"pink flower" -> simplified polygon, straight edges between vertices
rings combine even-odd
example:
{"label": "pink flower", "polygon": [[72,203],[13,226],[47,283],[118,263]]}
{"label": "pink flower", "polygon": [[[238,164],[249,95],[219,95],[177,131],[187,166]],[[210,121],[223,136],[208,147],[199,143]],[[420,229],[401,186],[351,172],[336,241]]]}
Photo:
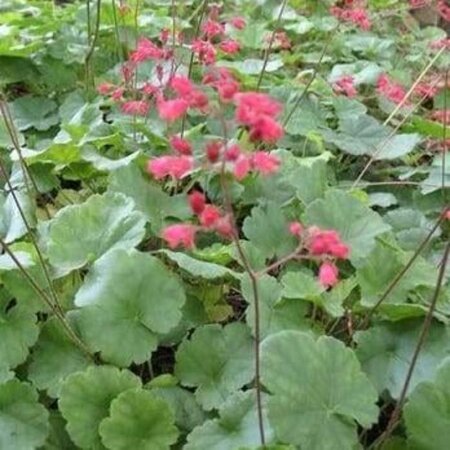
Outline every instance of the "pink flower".
{"label": "pink flower", "polygon": [[338,273],[339,275],[338,269],[334,263],[326,261],[322,263],[319,269],[319,280],[320,284],[327,288],[335,285],[338,281]]}
{"label": "pink flower", "polygon": [[222,102],[227,102],[231,101],[239,90],[239,83],[233,80],[225,80],[227,81],[222,81],[217,83],[216,87],[220,98]]}
{"label": "pink flower", "polygon": [[193,192],[189,194],[188,198],[191,209],[195,215],[199,215],[200,214],[204,211],[206,203],[206,198],[204,194],[198,191],[193,191]]}
{"label": "pink flower", "polygon": [[174,149],[179,154],[188,156],[192,154],[192,148],[190,142],[185,139],[178,136],[172,136],[170,139],[170,144],[173,150]]}
{"label": "pink flower", "polygon": [[128,101],[122,104],[121,107],[122,112],[126,114],[135,115],[145,116],[148,114],[150,106],[148,102],[144,101],[140,100],[142,101]]}
{"label": "pink flower", "polygon": [[440,50],[438,49],[445,48],[449,48],[450,50],[450,38],[442,38],[438,40],[436,40],[430,43],[430,48]]}
{"label": "pink flower", "polygon": [[164,120],[170,121],[174,121],[181,117],[187,112],[189,105],[187,101],[180,98],[181,99],[165,100],[160,100],[157,102],[157,106],[160,118]]}
{"label": "pink flower", "polygon": [[342,242],[338,233],[333,230],[322,230],[315,228],[309,228],[310,235],[309,250],[312,255],[329,255],[339,259],[348,259],[349,250],[347,246]]}
{"label": "pink flower", "polygon": [[445,219],[450,221],[450,209],[446,210],[444,213],[444,217]]}
{"label": "pink flower", "polygon": [[125,91],[124,88],[118,88],[114,90],[111,95],[111,99],[114,101],[120,101],[122,98]]}
{"label": "pink flower", "polygon": [[431,114],[431,119],[434,120],[438,121],[444,124],[450,124],[450,110],[437,110]]}
{"label": "pink flower", "polygon": [[300,237],[304,229],[303,225],[299,222],[293,222],[289,224],[289,231],[293,236]]}
{"label": "pink flower", "polygon": [[269,175],[275,173],[279,168],[280,164],[280,160],[276,156],[264,151],[258,151],[252,155],[252,165],[254,169],[264,175]]}
{"label": "pink flower", "polygon": [[416,9],[421,8],[428,5],[430,2],[430,0],[409,0],[409,5],[411,9]]}
{"label": "pink flower", "polygon": [[263,141],[269,143],[274,143],[282,137],[284,133],[282,126],[271,117],[267,115],[261,115],[253,123],[250,128],[250,137],[249,135],[251,141]]}
{"label": "pink flower", "polygon": [[371,22],[368,16],[367,11],[363,8],[351,8],[351,9],[334,6],[330,8],[330,13],[337,18],[341,20],[346,22],[350,22],[359,27],[363,30],[369,30],[371,27]]}
{"label": "pink flower", "polygon": [[148,172],[152,174],[155,179],[162,179],[168,176],[178,180],[182,178],[193,169],[193,162],[192,158],[185,156],[163,156],[161,157],[155,158],[149,161],[147,167]]}
{"label": "pink flower", "polygon": [[166,241],[170,248],[174,249],[180,245],[188,249],[193,248],[195,244],[195,236],[197,229],[195,226],[188,224],[175,224],[177,225],[172,225],[165,228],[162,233],[162,238]]}
{"label": "pink flower", "polygon": [[378,80],[377,85],[377,92],[385,97],[389,100],[397,104],[403,101],[406,95],[406,91],[401,85],[390,80],[386,74],[381,74]]}
{"label": "pink flower", "polygon": [[239,159],[235,162],[233,173],[237,180],[241,180],[245,178],[247,176],[251,169],[251,160],[248,156],[243,155],[239,157]]}
{"label": "pink flower", "polygon": [[224,33],[224,26],[220,23],[213,20],[209,19],[202,25],[202,29],[203,33],[207,36],[208,39],[211,39]]}
{"label": "pink flower", "polygon": [[115,88],[116,87],[112,84],[107,82],[103,82],[97,86],[97,92],[102,95],[109,95]]}
{"label": "pink flower", "polygon": [[423,97],[433,98],[438,92],[439,90],[437,86],[434,86],[427,83],[419,83],[416,87],[414,91],[418,96]]}
{"label": "pink flower", "polygon": [[437,6],[438,11],[440,15],[445,21],[450,22],[450,6],[447,5],[445,1],[446,0],[439,0]]}
{"label": "pink flower", "polygon": [[334,90],[339,93],[342,93],[349,97],[353,97],[357,95],[357,91],[354,85],[354,77],[350,75],[344,75],[335,82],[333,86]]}
{"label": "pink flower", "polygon": [[194,89],[194,85],[193,84],[186,76],[176,75],[170,81],[170,87],[181,97],[186,97],[191,95]]}
{"label": "pink flower", "polygon": [[208,41],[204,41],[199,39],[197,39],[192,42],[192,49],[193,53],[197,56],[200,62],[206,65],[213,64],[216,60],[216,50],[214,46]]}
{"label": "pink flower", "polygon": [[240,145],[234,144],[228,147],[225,152],[225,159],[228,161],[235,161],[239,158],[241,154],[241,150],[239,146]]}
{"label": "pink flower", "polygon": [[199,217],[199,218],[201,225],[207,228],[210,228],[214,226],[216,222],[220,219],[221,215],[220,211],[219,210],[216,206],[209,204],[204,206],[204,208]]}
{"label": "pink flower", "polygon": [[235,28],[241,30],[245,28],[246,26],[246,22],[244,18],[239,16],[238,16],[230,19],[230,24]]}
{"label": "pink flower", "polygon": [[130,59],[132,62],[137,63],[145,61],[151,59],[162,59],[164,56],[164,51],[158,47],[151,41],[145,38],[143,38],[138,41],[137,49],[131,54]]}
{"label": "pink flower", "polygon": [[159,88],[156,86],[150,83],[145,83],[145,84],[142,88],[142,92],[149,96],[151,96],[158,93],[159,92]]}
{"label": "pink flower", "polygon": [[239,52],[240,50],[240,45],[237,41],[230,39],[224,41],[219,44],[219,48],[225,53],[230,54],[235,54]]}
{"label": "pink flower", "polygon": [[269,96],[265,94],[254,92],[239,93],[235,97],[235,102],[237,103],[236,116],[237,121],[242,124],[252,126],[259,117],[263,115],[271,117],[277,116],[281,111],[281,105]]}
{"label": "pink flower", "polygon": [[233,237],[234,233],[234,229],[231,221],[229,217],[227,216],[223,216],[217,220],[214,226],[214,230],[219,234],[224,237],[230,239]]}

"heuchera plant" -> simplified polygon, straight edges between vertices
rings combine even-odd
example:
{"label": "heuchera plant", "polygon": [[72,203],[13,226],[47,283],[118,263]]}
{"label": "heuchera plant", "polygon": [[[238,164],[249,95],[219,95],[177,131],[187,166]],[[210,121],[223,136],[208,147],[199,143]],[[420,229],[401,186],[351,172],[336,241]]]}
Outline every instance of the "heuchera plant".
{"label": "heuchera plant", "polygon": [[[0,6],[0,247],[0,450],[419,450],[448,450],[450,439],[450,290],[448,268],[450,253],[449,160],[449,38],[441,27],[450,18],[448,1],[355,0],[161,1],[87,0],[70,3],[10,0]],[[416,21],[425,10],[433,17],[432,27]]]}

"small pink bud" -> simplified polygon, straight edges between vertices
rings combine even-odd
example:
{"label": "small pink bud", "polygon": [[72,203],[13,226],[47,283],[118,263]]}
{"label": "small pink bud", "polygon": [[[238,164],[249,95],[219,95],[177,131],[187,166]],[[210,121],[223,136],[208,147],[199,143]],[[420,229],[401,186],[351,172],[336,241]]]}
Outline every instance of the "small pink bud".
{"label": "small pink bud", "polygon": [[320,266],[319,273],[319,282],[325,287],[331,287],[338,283],[338,269],[334,263],[326,261]]}

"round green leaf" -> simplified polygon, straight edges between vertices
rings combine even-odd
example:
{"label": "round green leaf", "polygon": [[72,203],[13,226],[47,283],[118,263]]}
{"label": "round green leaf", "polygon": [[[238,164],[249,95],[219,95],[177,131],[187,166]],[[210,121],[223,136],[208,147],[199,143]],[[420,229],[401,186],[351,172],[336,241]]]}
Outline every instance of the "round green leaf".
{"label": "round green leaf", "polygon": [[48,432],[48,413],[44,406],[38,403],[38,396],[35,390],[28,384],[19,382],[16,378],[3,384],[0,384],[0,448],[6,450],[33,450],[43,445],[46,439]]}
{"label": "round green leaf", "polygon": [[[380,324],[365,331],[356,333],[355,339],[358,344],[356,352],[363,368],[380,393],[387,389],[393,398],[398,398],[404,384],[419,337],[423,324],[423,320],[410,320],[401,322]],[[411,392],[418,383],[433,379],[438,366],[446,357],[450,356],[450,336],[446,327],[436,322],[432,324],[427,338],[419,354],[407,392]]]}
{"label": "round green leaf", "polygon": [[[183,450],[232,450],[244,448],[257,448],[261,441],[260,439],[258,418],[256,406],[256,396],[254,390],[244,392],[238,392],[231,396],[221,408],[219,412],[219,418],[206,421],[204,424],[194,429],[188,437],[188,442]],[[266,404],[266,399],[264,396],[263,401],[263,418],[265,425],[265,440],[268,445],[274,441],[274,434],[268,422]]]}
{"label": "round green leaf", "polygon": [[67,429],[72,440],[83,449],[102,449],[98,428],[101,421],[108,416],[111,401],[124,391],[140,386],[140,379],[127,370],[120,370],[116,368],[107,366],[93,366],[82,372],[74,373],[66,379],[62,387],[59,400],[59,408],[67,423]]}
{"label": "round green leaf", "polygon": [[407,403],[404,409],[404,415],[408,437],[412,449],[417,450],[446,450],[449,448],[450,436],[450,359],[447,359],[441,366],[436,375],[434,382],[424,382],[418,385],[411,394]]}
{"label": "round green leaf", "polygon": [[118,193],[107,193],[103,195],[93,195],[84,204],[67,206],[58,212],[48,225],[48,256],[52,265],[62,272],[67,273],[97,259],[109,250],[117,248],[132,248],[140,242],[145,232],[145,220],[142,214],[134,210],[135,206],[133,200]]}
{"label": "round green leaf", "polygon": [[44,97],[34,97],[30,95],[26,95],[19,98],[10,105],[15,124],[19,130],[25,130],[32,127],[36,128],[38,130],[47,130],[52,126],[57,124],[59,120],[56,112],[57,104],[48,98]]}
{"label": "round green leaf", "polygon": [[34,384],[37,388],[42,390],[46,389],[48,394],[53,397],[58,397],[62,382],[71,374],[78,371],[83,370],[92,363],[83,352],[77,347],[73,343],[67,336],[60,323],[56,318],[51,318],[42,328],[37,344],[33,350],[32,359],[28,369],[28,377]]}
{"label": "round green leaf", "polygon": [[356,421],[366,428],[377,420],[378,412],[376,391],[367,378],[362,372],[358,361],[352,350],[346,348],[342,342],[330,337],[321,337],[316,341],[308,334],[296,331],[284,331],[265,338],[261,347],[262,379],[264,384],[273,395],[269,400],[269,419],[280,441],[297,445],[309,450],[351,450],[357,442]]}
{"label": "round green leaf", "polygon": [[14,368],[25,361],[29,352],[29,348],[36,342],[39,332],[36,315],[29,311],[19,305],[11,306],[9,296],[3,291],[0,297],[0,373]]}
{"label": "round green leaf", "polygon": [[120,366],[127,366],[132,362],[141,363],[149,359],[158,342],[158,334],[167,333],[178,324],[181,318],[181,308],[186,300],[182,286],[176,277],[156,257],[133,250],[128,252],[119,248],[108,253],[96,262],[86,278],[75,299],[76,305],[82,307],[79,317],[79,324],[82,335],[93,349],[101,352],[104,359]]}
{"label": "round green leaf", "polygon": [[141,389],[132,389],[122,393],[111,403],[110,416],[102,421],[99,428],[103,443],[110,450],[127,450],[131,449],[148,450],[169,450],[171,445],[177,441],[178,431],[174,424],[174,415],[166,402],[149,391]]}
{"label": "round green leaf", "polygon": [[242,323],[233,323],[223,327],[216,324],[198,327],[189,340],[184,340],[178,349],[176,356],[176,365],[175,369],[176,375],[185,386],[197,387],[196,396],[200,404],[207,410],[218,407],[226,400],[229,395],[251,381],[254,375],[253,350],[253,341],[250,334],[250,330]]}
{"label": "round green leaf", "polygon": [[337,230],[343,240],[350,248],[350,258],[352,261],[364,258],[371,252],[375,245],[375,238],[390,229],[389,225],[385,224],[379,215],[366,206],[355,197],[345,192],[335,190],[331,190],[326,193],[325,198],[316,200],[307,207],[305,220],[308,224],[318,226],[324,228]]}

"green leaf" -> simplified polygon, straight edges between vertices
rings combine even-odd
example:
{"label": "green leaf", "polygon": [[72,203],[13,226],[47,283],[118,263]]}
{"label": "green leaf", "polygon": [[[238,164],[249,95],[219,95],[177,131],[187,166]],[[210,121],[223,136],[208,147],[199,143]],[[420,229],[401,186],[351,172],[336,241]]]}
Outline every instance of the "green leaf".
{"label": "green leaf", "polygon": [[11,306],[11,300],[3,289],[0,298],[0,372],[4,372],[14,368],[25,361],[28,355],[30,347],[36,342],[39,332],[36,315],[32,312],[27,310],[19,305]]}
{"label": "green leaf", "polygon": [[20,210],[21,209],[30,227],[34,227],[36,220],[34,213],[35,208],[34,204],[27,192],[16,190],[15,192],[15,196],[19,203],[20,209],[18,207],[14,195],[8,194],[6,198],[0,195],[0,234],[5,241],[5,242],[9,243],[23,237],[28,231]]}
{"label": "green leaf", "polygon": [[389,225],[383,222],[380,216],[365,205],[352,195],[341,191],[333,190],[329,190],[326,194],[324,199],[319,199],[309,205],[306,210],[305,216],[306,222],[310,225],[315,225],[324,228],[338,231],[342,239],[350,248],[350,260],[353,262],[368,256],[375,246],[375,238],[390,229]]}
{"label": "green leaf", "polygon": [[279,206],[270,201],[267,205],[254,207],[250,216],[245,219],[243,226],[243,231],[252,244],[260,250],[264,254],[266,258],[271,258],[275,256],[280,257],[284,256],[295,249],[295,239],[288,233],[288,224],[284,217],[283,212]]}
{"label": "green leaf", "polygon": [[35,97],[30,95],[26,95],[19,98],[10,105],[15,126],[20,130],[25,130],[30,128],[34,128],[41,131],[46,130],[58,123],[59,119],[56,110],[57,106],[54,101],[44,97]]}
{"label": "green leaf", "polygon": [[48,431],[48,413],[44,406],[38,403],[38,393],[28,384],[15,379],[0,385],[0,448],[7,450],[33,450],[43,445],[47,437]]}
{"label": "green leaf", "polygon": [[[399,243],[403,249],[408,250],[415,251],[427,236],[433,227],[434,223],[426,218],[425,215],[418,210],[409,208],[399,208],[388,212],[384,217],[384,220],[391,226]],[[433,234],[433,238],[439,237],[440,234],[439,229]]]}
{"label": "green leaf", "polygon": [[77,347],[73,343],[67,336],[63,329],[61,324],[56,318],[52,318],[44,324],[37,343],[33,350],[32,359],[28,369],[28,377],[39,390],[47,390],[48,395],[54,397],[58,397],[63,381],[72,373],[85,369],[92,363],[82,351]]}
{"label": "green leaf", "polygon": [[292,272],[294,271],[289,271],[282,277],[283,291],[283,295],[285,298],[298,299],[302,299],[315,302],[325,290],[325,288],[319,284],[318,280],[310,273],[302,271]]}
{"label": "green leaf", "polygon": [[50,410],[50,415],[49,419],[50,425],[50,432],[47,440],[42,450],[77,450],[77,448],[71,440],[65,428],[66,426],[66,422],[58,411]]}
{"label": "green leaf", "polygon": [[166,401],[174,413],[176,426],[181,430],[187,433],[197,426],[202,424],[206,418],[205,414],[197,402],[193,393],[178,386],[171,386],[157,387],[147,386],[151,388],[151,392],[157,397]]}
{"label": "green leaf", "polygon": [[421,140],[420,135],[414,133],[410,134],[401,134],[393,135],[390,129],[382,125],[373,117],[366,115],[361,115],[357,117],[345,117],[340,120],[338,132],[329,130],[323,133],[326,140],[333,143],[341,150],[352,155],[367,155],[374,156],[375,160],[394,159],[404,156],[411,152]]}
{"label": "green leaf", "polygon": [[134,164],[129,164],[128,166],[117,169],[110,175],[109,184],[109,190],[116,192],[120,192],[132,198],[136,204],[136,209],[142,212],[150,223],[152,228],[155,233],[159,233],[164,223],[164,219],[168,217],[183,219],[190,217],[191,213],[188,207],[188,203],[185,195],[179,195],[171,196],[164,192],[159,185],[151,183],[145,179],[140,169]]}
{"label": "green leaf", "polygon": [[[313,98],[305,97],[295,109],[285,128],[287,133],[294,135],[308,136],[312,132],[328,128],[326,120],[327,118],[326,110],[321,105],[318,101]],[[285,113],[288,114],[294,106],[294,103],[285,108]]]}
{"label": "green leaf", "polygon": [[447,359],[439,368],[433,381],[424,382],[418,385],[411,394],[407,403],[404,409],[404,416],[408,438],[411,448],[415,450],[447,450],[450,439],[450,359]]}
{"label": "green leaf", "polygon": [[224,278],[228,278],[239,279],[239,273],[218,264],[202,261],[194,258],[182,252],[175,252],[168,250],[161,250],[160,253],[168,257],[169,260],[177,264],[179,268],[185,271],[194,277],[198,277],[207,280],[214,280]]}
{"label": "green leaf", "polygon": [[[14,145],[8,130],[5,124],[3,117],[0,116],[0,148],[10,148],[14,147]],[[17,131],[17,136],[20,145],[24,145],[24,139],[23,134]],[[0,81],[1,83],[1,79],[0,77]]]}
{"label": "green leaf", "polygon": [[[117,249],[107,253],[95,263],[75,297],[75,304],[80,307],[79,326],[82,335],[93,350],[101,352],[104,359],[120,366],[127,366],[132,362],[141,363],[149,359],[158,342],[158,334],[167,333],[178,324],[181,318],[181,308],[186,300],[182,286],[175,275],[170,272],[158,259],[150,255],[132,250],[128,251]],[[101,329],[102,333],[97,332]]]}
{"label": "green leaf", "polygon": [[[311,326],[305,317],[308,308],[306,304],[296,300],[282,299],[282,287],[276,279],[268,275],[264,275],[258,278],[257,286],[259,302],[259,322],[261,339],[283,330],[308,330]],[[250,278],[246,275],[242,280],[241,285],[242,295],[249,305],[246,311],[246,322],[255,334],[255,307],[253,287]]]}
{"label": "green leaf", "polygon": [[[188,436],[184,450],[234,450],[244,448],[255,448],[259,446],[260,442],[260,438],[256,405],[256,397],[254,389],[244,392],[237,392],[228,399],[221,407],[219,413],[219,418],[208,420],[202,425],[194,429]],[[266,444],[274,443],[274,433],[268,422],[267,415],[267,397],[263,396],[263,418],[265,425],[265,438]]]}
{"label": "green leaf", "polygon": [[135,210],[135,206],[133,200],[118,193],[107,193],[103,195],[93,195],[84,204],[67,206],[58,212],[48,225],[48,255],[51,263],[62,272],[67,273],[97,259],[109,250],[117,248],[128,248],[133,247],[141,241],[145,232],[145,220],[142,214]]}
{"label": "green leaf", "polygon": [[[409,320],[392,324],[388,323],[377,325],[366,331],[357,332],[355,338],[358,344],[356,353],[361,362],[363,368],[380,393],[387,389],[394,399],[398,398],[404,383],[419,337],[423,324],[421,320]],[[450,336],[446,327],[436,322],[432,326],[420,353],[408,388],[408,392],[412,391],[419,382],[433,379],[438,366],[446,357],[450,356]]]}
{"label": "green leaf", "polygon": [[118,169],[122,167],[126,167],[139,156],[139,152],[135,152],[129,155],[119,159],[111,159],[106,157],[102,155],[92,147],[88,147],[82,149],[81,155],[82,159],[91,163],[97,170],[104,171],[113,171]]}
{"label": "green leaf", "polygon": [[254,374],[253,365],[253,341],[248,328],[240,323],[232,323],[223,327],[217,324],[198,327],[194,332],[189,340],[184,340],[177,350],[175,372],[183,385],[190,387],[197,387],[195,395],[200,404],[207,410],[219,407],[228,396],[252,380]]}
{"label": "green leaf", "polygon": [[450,158],[443,159],[442,155],[438,155],[434,157],[434,158],[429,169],[429,173],[427,178],[423,180],[422,185],[421,192],[425,195],[433,192],[443,188],[448,189],[450,185]]}
{"label": "green leaf", "polygon": [[[413,255],[410,253],[405,253],[397,251],[385,243],[380,242],[376,245],[374,250],[357,268],[356,276],[361,292],[361,303],[365,306],[371,306],[375,305],[390,285],[402,270]],[[381,308],[388,304],[399,304],[408,302],[409,293],[417,287],[422,286],[426,286],[430,287],[434,286],[437,278],[437,273],[435,267],[428,263],[419,256],[409,270],[405,273],[386,297]]]}
{"label": "green leaf", "polygon": [[377,397],[376,391],[362,371],[354,352],[332,337],[321,337],[316,341],[308,334],[296,331],[283,331],[264,339],[261,348],[262,379],[265,386],[273,395],[269,400],[269,419],[280,441],[293,444],[309,450],[352,450],[358,442],[356,420],[364,427],[369,427],[378,418],[378,409],[375,404]]}
{"label": "green leaf", "polygon": [[72,440],[83,449],[103,449],[98,430],[101,421],[108,416],[111,402],[122,392],[140,386],[140,379],[127,370],[120,370],[114,367],[102,366],[93,366],[84,371],[70,375],[65,381],[62,387],[58,404],[61,412],[67,423],[67,429]]}
{"label": "green leaf", "polygon": [[289,184],[295,188],[298,198],[306,205],[319,198],[323,197],[327,188],[327,163],[326,156],[331,154],[327,152],[318,157],[298,158],[289,158],[286,165],[283,165],[284,177]]}
{"label": "green leaf", "polygon": [[[216,66],[222,67],[226,67],[232,69],[234,69],[242,74],[247,75],[256,75],[260,73],[265,63],[263,59],[247,58],[241,61],[233,61],[223,60],[218,62]],[[266,73],[275,72],[281,68],[284,64],[282,59],[277,57],[269,57],[269,58],[265,66]]]}
{"label": "green leaf", "polygon": [[99,428],[102,441],[107,448],[113,450],[127,450],[131,449],[148,450],[169,450],[176,441],[178,436],[178,431],[174,424],[174,416],[168,404],[163,400],[157,397],[149,391],[141,389],[132,389],[122,393],[111,403],[110,416],[102,421]]}

